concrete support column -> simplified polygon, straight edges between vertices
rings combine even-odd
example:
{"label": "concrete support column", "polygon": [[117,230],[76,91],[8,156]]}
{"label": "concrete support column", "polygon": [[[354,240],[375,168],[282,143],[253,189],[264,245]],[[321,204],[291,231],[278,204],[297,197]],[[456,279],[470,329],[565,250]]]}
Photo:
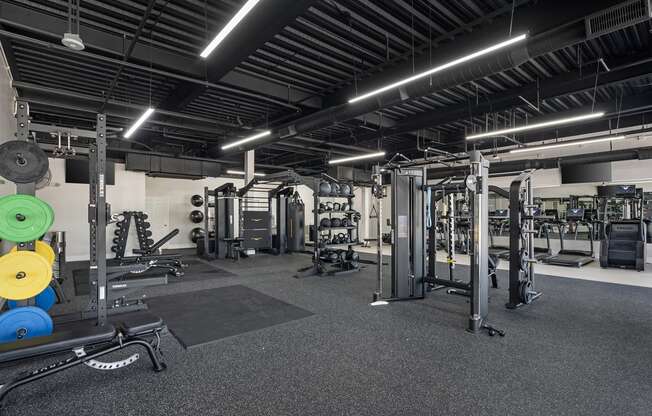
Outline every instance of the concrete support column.
{"label": "concrete support column", "polygon": [[[244,180],[245,185],[249,183],[250,181],[254,179],[255,159],[255,150],[250,150],[244,153],[244,173],[245,171]],[[245,202],[244,209],[250,209]]]}

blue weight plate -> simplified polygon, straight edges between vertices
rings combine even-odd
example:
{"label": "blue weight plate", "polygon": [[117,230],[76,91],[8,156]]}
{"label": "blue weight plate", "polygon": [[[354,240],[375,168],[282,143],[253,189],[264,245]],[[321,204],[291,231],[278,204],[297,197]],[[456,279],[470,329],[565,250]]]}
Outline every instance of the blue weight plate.
{"label": "blue weight plate", "polygon": [[[53,307],[57,300],[56,294],[54,290],[51,286],[49,286],[35,297],[35,306],[40,308],[47,312]],[[20,306],[18,301],[10,300],[6,302],[10,310]]]}
{"label": "blue weight plate", "polygon": [[44,336],[52,334],[53,328],[53,322],[51,317],[44,311],[37,307],[28,306],[16,308],[0,314],[0,343],[14,342],[40,336]]}

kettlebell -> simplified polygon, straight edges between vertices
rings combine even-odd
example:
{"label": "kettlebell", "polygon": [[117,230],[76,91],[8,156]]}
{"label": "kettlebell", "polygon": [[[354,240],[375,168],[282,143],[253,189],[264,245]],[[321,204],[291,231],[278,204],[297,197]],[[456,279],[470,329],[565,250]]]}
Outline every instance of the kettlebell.
{"label": "kettlebell", "polygon": [[341,206],[341,211],[349,211],[350,209],[350,205],[347,203],[343,203]]}
{"label": "kettlebell", "polygon": [[339,244],[341,243],[340,239],[338,235],[334,236],[333,236],[332,240],[332,244]]}
{"label": "kettlebell", "polygon": [[321,214],[323,214],[326,210],[326,205],[323,203],[319,203],[318,213]]}
{"label": "kettlebell", "polygon": [[349,220],[346,218],[342,218],[340,222],[342,227],[346,227],[350,226]]}
{"label": "kettlebell", "polygon": [[333,203],[331,202],[327,202],[326,205],[326,211],[332,211],[333,209]]}
{"label": "kettlebell", "polygon": [[333,211],[341,211],[341,204],[337,202],[334,202],[333,205]]}

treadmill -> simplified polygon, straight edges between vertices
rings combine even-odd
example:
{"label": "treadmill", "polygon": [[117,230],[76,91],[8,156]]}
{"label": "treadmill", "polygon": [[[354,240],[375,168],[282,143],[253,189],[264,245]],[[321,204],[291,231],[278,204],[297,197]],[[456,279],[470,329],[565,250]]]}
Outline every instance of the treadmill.
{"label": "treadmill", "polygon": [[538,225],[539,233],[539,239],[543,232],[546,242],[546,246],[544,247],[534,245],[534,258],[539,261],[542,261],[551,256],[552,256],[552,252],[550,242],[550,230],[551,222],[557,218],[547,215],[542,212],[541,208],[538,207],[533,209],[533,215],[535,223]]}
{"label": "treadmill", "polygon": [[[509,246],[500,246],[494,244],[494,226],[490,226],[489,228],[490,246],[488,247],[489,255],[494,256],[501,258],[509,258],[510,249]],[[499,209],[490,214],[489,221],[495,224],[499,224],[499,235],[503,235],[502,234],[503,229],[507,222],[509,218],[509,211],[506,209]]]}
{"label": "treadmill", "polygon": [[[581,267],[594,261],[594,244],[592,228],[592,224],[584,219],[585,213],[584,208],[568,208],[566,214],[566,223],[558,222],[560,239],[561,249],[557,255],[543,259],[543,263],[568,267]],[[589,230],[588,236],[590,244],[590,251],[564,249],[564,238],[565,226],[570,224],[581,225],[586,226]]]}

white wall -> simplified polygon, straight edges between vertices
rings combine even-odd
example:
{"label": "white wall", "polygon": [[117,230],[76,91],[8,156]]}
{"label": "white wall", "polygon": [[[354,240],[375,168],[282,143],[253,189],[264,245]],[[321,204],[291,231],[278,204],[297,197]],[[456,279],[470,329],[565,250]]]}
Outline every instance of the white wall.
{"label": "white wall", "polygon": [[0,47],[0,143],[13,139],[16,131],[16,122],[13,116],[14,112],[14,101],[16,96],[15,91],[11,86],[11,76],[8,64],[1,46]]}
{"label": "white wall", "polygon": [[[8,65],[0,45],[0,143],[14,139],[16,131],[16,122],[13,114],[15,96],[15,90],[11,88],[11,77]],[[15,188],[14,184],[0,177],[0,196],[15,193]],[[12,246],[5,242],[0,242],[0,253],[4,253]]]}
{"label": "white wall", "polygon": [[190,233],[192,229],[203,224],[195,224],[190,221],[189,216],[190,212],[195,209],[203,211],[203,208],[196,208],[191,205],[190,200],[193,194],[203,195],[206,186],[213,189],[228,182],[232,182],[237,187],[241,187],[245,184],[242,179],[219,178],[209,178],[201,180],[195,180],[146,177],[145,182],[145,204],[143,210],[148,212],[152,226],[151,229],[153,233],[152,238],[158,240],[173,229],[178,228],[181,233],[165,245],[166,248],[190,248],[195,246],[190,239]]}

